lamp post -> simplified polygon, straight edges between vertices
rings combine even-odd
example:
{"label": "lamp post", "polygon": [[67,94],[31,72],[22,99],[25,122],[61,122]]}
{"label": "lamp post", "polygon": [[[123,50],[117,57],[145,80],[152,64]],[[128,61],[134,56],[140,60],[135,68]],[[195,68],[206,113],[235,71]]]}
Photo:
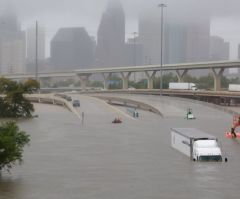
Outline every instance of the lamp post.
{"label": "lamp post", "polygon": [[35,65],[36,63],[35,74],[35,78],[37,82],[38,80],[38,23],[36,20],[36,35],[35,36],[36,38],[35,42],[36,42],[35,46],[36,44],[35,48],[36,46],[35,51],[35,57],[36,55],[35,59],[35,63],[36,61]]}
{"label": "lamp post", "polygon": [[[134,49],[134,65],[135,67],[137,62],[136,57],[137,57],[136,54],[136,37],[138,33],[137,32],[133,32],[133,35],[134,39],[133,37]],[[134,83],[136,80],[136,72],[134,72]]]}
{"label": "lamp post", "polygon": [[160,73],[160,95],[162,95],[163,81],[162,69],[163,63],[163,43],[162,45],[163,41],[163,15],[164,17],[163,12],[164,8],[168,6],[167,5],[162,3],[157,6],[161,8],[161,41],[160,56],[160,64],[161,68]]}

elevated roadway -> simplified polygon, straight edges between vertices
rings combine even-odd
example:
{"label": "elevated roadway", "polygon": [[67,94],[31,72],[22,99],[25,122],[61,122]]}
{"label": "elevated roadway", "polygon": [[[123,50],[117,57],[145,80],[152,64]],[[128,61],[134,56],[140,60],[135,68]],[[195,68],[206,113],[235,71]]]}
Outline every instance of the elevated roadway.
{"label": "elevated roadway", "polygon": [[208,62],[188,63],[170,64],[166,64],[161,67],[160,65],[156,65],[136,66],[123,67],[105,68],[99,68],[87,69],[75,70],[76,72],[80,74],[84,74],[89,75],[87,74],[106,73],[112,73],[131,72],[137,72],[154,71],[158,71],[162,70],[165,71],[169,71],[174,70],[172,71],[181,70],[191,70],[208,69],[212,68],[216,69],[227,68],[240,68],[240,61],[238,60],[236,61],[222,61]]}

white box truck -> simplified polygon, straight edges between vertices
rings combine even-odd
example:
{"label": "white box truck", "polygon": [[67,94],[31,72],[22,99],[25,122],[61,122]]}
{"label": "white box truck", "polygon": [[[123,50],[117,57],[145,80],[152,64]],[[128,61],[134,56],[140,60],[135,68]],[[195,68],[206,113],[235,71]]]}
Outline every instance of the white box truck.
{"label": "white box truck", "polygon": [[[217,138],[213,136],[194,128],[172,128],[171,131],[171,146],[189,157],[190,157],[191,160],[196,161],[206,161],[221,162],[222,160],[222,155],[220,147],[218,146],[218,142]],[[227,161],[227,159],[224,160]]]}
{"label": "white box truck", "polygon": [[229,86],[228,90],[230,91],[234,91],[238,92],[239,91],[240,93],[240,84],[229,84]]}
{"label": "white box truck", "polygon": [[197,90],[196,84],[192,83],[182,83],[174,82],[170,82],[169,85],[169,89],[184,90]]}

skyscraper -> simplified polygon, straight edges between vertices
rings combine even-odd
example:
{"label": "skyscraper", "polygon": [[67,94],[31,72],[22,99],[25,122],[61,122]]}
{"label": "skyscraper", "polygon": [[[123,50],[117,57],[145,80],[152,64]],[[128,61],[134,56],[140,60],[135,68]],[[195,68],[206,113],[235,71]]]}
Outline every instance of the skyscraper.
{"label": "skyscraper", "polygon": [[59,70],[61,71],[66,70],[77,69],[81,69],[90,67],[93,65],[94,57],[94,42],[92,38],[91,38],[83,27],[76,27],[72,28],[62,28],[58,31],[54,37],[51,42],[51,63],[54,67],[55,70]]}
{"label": "skyscraper", "polygon": [[224,39],[218,36],[211,36],[210,39],[210,60],[212,61],[225,60],[229,60],[230,48],[230,43],[225,41],[224,40]]}
{"label": "skyscraper", "polygon": [[[187,21],[175,20],[165,17],[164,24],[163,47],[163,63],[167,64],[170,63],[179,63],[190,62],[209,61],[209,48],[210,26],[210,21],[207,17],[195,22]],[[160,64],[161,31],[160,20],[160,16],[151,14],[141,13],[139,20],[139,38],[140,42],[143,46],[143,55],[151,60],[151,64]]]}
{"label": "skyscraper", "polygon": [[121,4],[117,1],[110,1],[108,4],[106,11],[103,13],[100,24],[98,29],[97,40],[96,57],[95,64],[98,66],[109,67],[120,66],[124,65],[124,55],[125,33],[125,16],[124,11]]}
{"label": "skyscraper", "polygon": [[[240,72],[240,69],[239,68],[235,68],[233,69],[229,69],[229,74],[230,74],[234,75],[239,76]],[[240,44],[238,44],[238,60],[240,60]]]}
{"label": "skyscraper", "polygon": [[209,59],[210,39],[210,20],[209,18],[205,18],[195,22],[190,22],[186,24],[186,36],[187,40],[186,47],[186,61],[184,62],[199,62],[208,61]]}
{"label": "skyscraper", "polygon": [[[147,64],[159,64],[160,62],[160,49],[161,43],[160,36],[161,34],[160,23],[157,17],[153,16],[149,14],[142,13],[140,16],[139,21],[139,43],[142,44],[143,50],[143,55],[145,60],[147,60]],[[163,52],[163,63],[166,63],[166,56],[165,58],[166,47],[164,43]],[[166,38],[166,34],[164,36],[164,42]]]}
{"label": "skyscraper", "polygon": [[25,72],[25,67],[26,49],[26,45],[25,32],[21,31],[20,26],[18,22],[16,14],[6,13],[4,15],[0,17],[0,69],[2,74],[11,73],[21,73]]}
{"label": "skyscraper", "polygon": [[128,41],[125,45],[125,51],[124,49],[125,55],[124,57],[125,63],[124,65],[129,66],[138,66],[143,65],[143,60],[142,49],[142,45],[138,42],[138,38],[130,38],[132,39],[128,39]]}

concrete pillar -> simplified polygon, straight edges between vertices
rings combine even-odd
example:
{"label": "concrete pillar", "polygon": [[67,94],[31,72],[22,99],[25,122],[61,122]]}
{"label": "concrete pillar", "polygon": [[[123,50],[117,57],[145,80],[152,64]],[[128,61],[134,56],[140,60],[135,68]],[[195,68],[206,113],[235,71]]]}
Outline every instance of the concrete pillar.
{"label": "concrete pillar", "polygon": [[153,71],[151,75],[148,71],[145,71],[145,73],[148,79],[148,84],[147,88],[149,89],[153,89],[153,81],[155,77],[157,71]]}
{"label": "concrete pillar", "polygon": [[131,72],[125,72],[127,73],[121,72],[122,79],[123,83],[123,89],[128,89],[128,84],[129,78],[131,74]]}
{"label": "concrete pillar", "polygon": [[211,68],[213,73],[214,81],[214,91],[220,91],[221,89],[221,78],[223,73],[225,69],[226,68],[221,68],[217,73],[216,69],[212,68]]}
{"label": "concrete pillar", "polygon": [[188,70],[186,69],[185,68],[182,72],[182,74],[180,70],[176,70],[178,81],[179,83],[184,81],[183,80],[183,79],[186,74],[187,74]]}
{"label": "concrete pillar", "polygon": [[107,73],[109,74],[103,73],[102,74],[104,80],[103,85],[104,83],[104,89],[107,90],[109,89],[109,85],[108,82],[112,74],[113,73]]}
{"label": "concrete pillar", "polygon": [[81,84],[81,88],[83,91],[87,89],[86,88],[89,78],[91,75],[92,74],[77,74],[77,75],[79,78]]}

